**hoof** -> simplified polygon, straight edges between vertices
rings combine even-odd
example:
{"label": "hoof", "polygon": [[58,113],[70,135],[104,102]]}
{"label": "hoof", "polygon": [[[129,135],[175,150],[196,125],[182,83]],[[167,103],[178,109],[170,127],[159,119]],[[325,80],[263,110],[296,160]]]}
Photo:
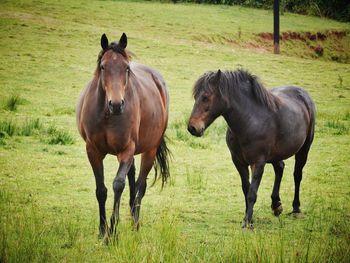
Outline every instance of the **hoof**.
{"label": "hoof", "polygon": [[138,223],[133,222],[132,225],[132,230],[138,232],[140,227],[140,224]]}
{"label": "hoof", "polygon": [[278,217],[283,211],[282,203],[280,202],[279,201],[276,205],[272,205],[271,207],[275,216]]}
{"label": "hoof", "polygon": [[246,218],[244,218],[242,225],[242,229],[245,230],[254,230],[253,222],[250,222],[250,224]]}
{"label": "hoof", "polygon": [[242,230],[245,231],[254,231],[254,227],[252,223],[249,224],[243,225],[242,226]]}
{"label": "hoof", "polygon": [[297,218],[302,218],[303,216],[303,215],[300,209],[293,209],[293,211],[289,213],[289,215],[294,217]]}
{"label": "hoof", "polygon": [[109,232],[110,231],[108,226],[106,225],[104,226],[100,226],[99,229],[99,233],[98,238],[100,239],[104,239],[104,238]]}
{"label": "hoof", "polygon": [[111,235],[106,235],[104,238],[103,243],[104,241],[104,245],[108,245],[106,246],[111,245],[118,244],[119,238],[119,237],[118,233],[115,233]]}

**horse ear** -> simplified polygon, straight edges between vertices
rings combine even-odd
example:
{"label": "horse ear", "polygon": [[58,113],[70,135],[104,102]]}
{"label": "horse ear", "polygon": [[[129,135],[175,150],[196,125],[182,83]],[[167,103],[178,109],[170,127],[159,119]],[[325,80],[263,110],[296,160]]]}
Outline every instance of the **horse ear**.
{"label": "horse ear", "polygon": [[104,33],[101,37],[101,46],[104,51],[108,46],[109,45],[108,43],[108,39],[106,35]]}
{"label": "horse ear", "polygon": [[221,76],[221,72],[222,73],[220,69],[219,69],[216,75],[218,79],[219,80]]}
{"label": "horse ear", "polygon": [[127,45],[127,37],[125,33],[123,33],[119,41],[118,45],[123,49],[125,49]]}
{"label": "horse ear", "polygon": [[213,79],[213,84],[217,84],[219,81],[221,77],[222,72],[221,72],[220,68],[215,75]]}

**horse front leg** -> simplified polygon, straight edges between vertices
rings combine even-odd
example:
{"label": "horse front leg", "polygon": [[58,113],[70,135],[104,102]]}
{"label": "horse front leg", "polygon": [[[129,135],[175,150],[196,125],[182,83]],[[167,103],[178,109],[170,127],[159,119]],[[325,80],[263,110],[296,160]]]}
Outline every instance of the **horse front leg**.
{"label": "horse front leg", "polygon": [[244,194],[245,202],[245,216],[243,220],[242,228],[245,228],[246,226],[247,219],[248,201],[248,194],[250,186],[249,177],[249,173],[248,166],[247,164],[243,164],[236,159],[235,159],[233,155],[232,156],[232,160],[236,168],[239,173],[241,180],[242,190]]}
{"label": "horse front leg", "polygon": [[114,197],[113,210],[111,218],[111,224],[110,233],[111,235],[115,233],[115,226],[118,224],[119,220],[119,212],[121,197],[123,191],[125,187],[125,184],[126,176],[130,169],[133,163],[134,147],[129,147],[127,150],[122,153],[118,154],[119,166],[116,176],[114,179],[113,183]]}
{"label": "horse front leg", "polygon": [[262,175],[264,171],[265,162],[259,162],[251,165],[252,173],[252,181],[249,189],[248,196],[248,202],[247,217],[247,221],[246,223],[248,228],[253,229],[253,224],[252,220],[253,214],[253,208],[255,204],[257,197],[257,192],[261,181]]}
{"label": "horse front leg", "polygon": [[99,227],[99,237],[102,238],[104,237],[107,229],[108,228],[106,218],[105,204],[107,197],[107,189],[104,183],[104,177],[103,160],[105,156],[98,151],[93,147],[87,144],[86,149],[88,158],[94,173],[96,185],[96,197],[98,201],[99,207],[99,220],[100,218]]}
{"label": "horse front leg", "polygon": [[129,201],[130,211],[132,215],[132,210],[135,198],[136,193],[135,190],[135,172],[136,172],[134,160],[129,170],[128,174],[128,178],[130,193],[130,197]]}

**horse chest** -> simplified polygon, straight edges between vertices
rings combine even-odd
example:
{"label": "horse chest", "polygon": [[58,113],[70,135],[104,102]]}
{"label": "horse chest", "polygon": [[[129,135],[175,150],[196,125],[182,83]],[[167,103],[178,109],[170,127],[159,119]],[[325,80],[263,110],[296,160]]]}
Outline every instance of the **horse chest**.
{"label": "horse chest", "polygon": [[131,139],[131,134],[130,129],[124,129],[120,127],[116,126],[108,126],[103,129],[97,126],[93,128],[95,129],[91,129],[88,134],[87,143],[94,145],[94,148],[98,149],[101,153],[105,153],[116,154],[124,150]]}

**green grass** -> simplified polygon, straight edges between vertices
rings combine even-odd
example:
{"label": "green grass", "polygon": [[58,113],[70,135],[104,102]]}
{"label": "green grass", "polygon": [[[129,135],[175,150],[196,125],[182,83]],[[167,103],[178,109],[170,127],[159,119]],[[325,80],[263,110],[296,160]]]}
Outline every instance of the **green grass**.
{"label": "green grass", "polygon": [[[350,258],[350,195],[349,160],[350,98],[349,35],[338,42],[322,42],[324,54],[321,58],[311,55],[309,46],[316,43],[281,42],[281,55],[273,55],[266,43],[258,39],[259,33],[272,31],[272,11],[226,6],[113,1],[1,1],[0,8],[0,169],[0,262],[252,262],[348,262]],[[169,146],[174,156],[171,165],[171,182],[161,191],[160,181],[148,189],[141,208],[141,229],[137,233],[132,230],[128,206],[128,188],[123,194],[118,239],[114,245],[106,246],[98,239],[98,207],[95,197],[95,182],[85,151],[85,146],[77,131],[74,110],[81,90],[92,77],[100,47],[100,36],[105,32],[110,39],[118,39],[123,31],[128,35],[128,46],[136,55],[136,61],[150,65],[162,72],[170,90]],[[244,215],[244,202],[239,175],[233,166],[225,141],[226,124],[221,117],[206,132],[203,138],[192,137],[186,130],[186,123],[193,105],[192,86],[199,76],[208,70],[233,69],[243,66],[260,77],[267,87],[289,84],[303,86],[315,100],[317,111],[316,135],[304,173],[301,188],[301,206],[303,217],[295,218],[288,215],[292,208],[293,192],[293,158],[287,160],[281,190],[284,212],[278,220],[270,210],[271,194],[274,177],[272,167],[267,165],[259,191],[255,211],[255,232],[243,231],[240,226]],[[350,31],[350,25],[320,18],[285,13],[281,18],[281,32],[305,32]],[[111,214],[113,198],[112,182],[117,168],[116,157],[108,156],[105,161],[105,178],[108,189],[107,214]],[[332,52],[344,63],[331,60]],[[4,106],[11,100],[14,107]],[[136,157],[137,171],[141,161]]]}
{"label": "green grass", "polygon": [[63,131],[57,130],[58,129],[54,126],[50,126],[47,131],[48,134],[50,138],[47,140],[48,144],[53,144],[66,145],[73,144],[75,140],[74,139],[67,131]]}
{"label": "green grass", "polygon": [[18,94],[13,94],[8,97],[4,105],[4,109],[10,111],[16,111],[19,104],[20,105],[22,102],[22,100]]}

